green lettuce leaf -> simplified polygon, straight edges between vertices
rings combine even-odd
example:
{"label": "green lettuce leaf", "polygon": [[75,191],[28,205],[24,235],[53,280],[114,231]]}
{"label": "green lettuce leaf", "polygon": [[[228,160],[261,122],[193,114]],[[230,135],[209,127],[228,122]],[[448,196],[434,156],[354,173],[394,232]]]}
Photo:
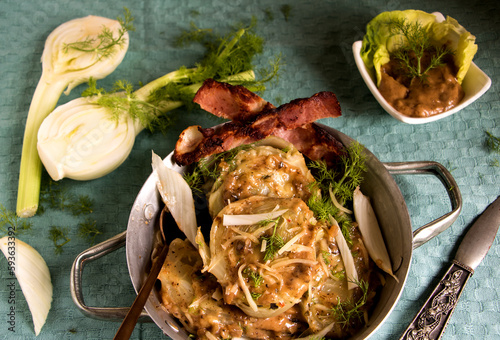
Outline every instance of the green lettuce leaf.
{"label": "green lettuce leaf", "polygon": [[366,33],[364,37],[360,54],[366,66],[371,72],[375,72],[377,87],[380,83],[381,77],[381,66],[390,61],[390,53],[394,51],[397,47],[402,38],[398,35],[391,34],[390,22],[396,19],[404,19],[408,22],[419,22],[422,28],[429,36],[435,46],[446,45],[454,52],[454,57],[455,63],[458,69],[457,80],[461,84],[469,68],[477,49],[475,42],[475,37],[463,27],[454,19],[448,16],[443,22],[433,14],[428,13],[418,10],[405,10],[403,11],[397,11],[383,12],[378,15],[367,24]]}

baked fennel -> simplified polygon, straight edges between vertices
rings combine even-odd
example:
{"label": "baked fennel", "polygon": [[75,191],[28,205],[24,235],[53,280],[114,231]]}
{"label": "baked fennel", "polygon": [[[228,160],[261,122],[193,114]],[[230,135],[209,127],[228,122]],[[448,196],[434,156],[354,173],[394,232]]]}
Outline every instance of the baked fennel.
{"label": "baked fennel", "polygon": [[89,16],[71,20],[59,26],[47,37],[42,56],[42,74],[33,96],[26,123],[22,151],[19,179],[17,213],[21,217],[29,217],[34,215],[38,208],[42,167],[37,151],[37,134],[40,126],[49,113],[54,109],[62,93],[68,94],[76,86],[89,80],[91,77],[101,79],[113,72],[123,59],[128,48],[129,40],[128,31],[133,30],[132,19],[129,11],[125,9],[125,19],[120,18],[116,20],[95,16]]}
{"label": "baked fennel", "polygon": [[56,108],[43,123],[39,131],[38,150],[43,163],[49,174],[55,181],[66,177],[78,180],[91,180],[105,175],[117,168],[128,156],[133,146],[136,136],[145,128],[153,130],[170,117],[164,114],[183,105],[192,104],[192,99],[205,80],[209,78],[234,84],[242,84],[250,87],[255,91],[265,89],[262,84],[277,73],[278,62],[268,74],[268,78],[257,81],[251,63],[254,56],[262,51],[263,40],[249,31],[252,27],[242,28],[224,38],[217,37],[206,44],[207,53],[201,62],[192,68],[182,67],[159,78],[134,91],[131,85],[124,81],[117,82],[115,90],[110,92],[97,88],[94,82],[90,82],[89,90],[83,93],[88,96],[76,99]]}

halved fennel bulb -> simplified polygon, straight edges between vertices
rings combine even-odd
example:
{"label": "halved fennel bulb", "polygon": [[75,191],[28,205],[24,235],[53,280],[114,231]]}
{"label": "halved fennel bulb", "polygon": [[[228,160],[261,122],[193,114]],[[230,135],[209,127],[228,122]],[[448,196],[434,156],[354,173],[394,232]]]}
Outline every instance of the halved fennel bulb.
{"label": "halved fennel bulb", "polygon": [[[29,217],[34,215],[38,207],[42,169],[42,164],[37,152],[37,133],[42,123],[47,116],[55,107],[63,91],[67,94],[76,86],[87,81],[91,78],[98,79],[104,78],[116,69],[123,59],[128,49],[129,39],[128,33],[119,21],[97,16],[88,16],[82,18],[74,19],[60,25],[47,37],[42,56],[42,73],[31,102],[26,123],[22,151],[20,169],[17,208],[17,214],[22,217]],[[119,42],[106,44],[99,37],[105,31]],[[85,48],[72,48],[73,44],[80,44],[84,44]]]}
{"label": "halved fennel bulb", "polygon": [[33,319],[35,334],[38,335],[46,321],[52,302],[53,288],[49,270],[43,258],[34,248],[22,241],[13,237],[5,236],[0,241],[0,248],[9,262],[9,266],[15,274],[24,295]]}
{"label": "halved fennel bulb", "polygon": [[81,97],[58,107],[44,120],[38,132],[38,153],[47,171],[53,180],[59,180],[63,178],[70,178],[76,180],[88,180],[103,176],[114,170],[126,160],[134,144],[136,136],[143,128],[129,116],[124,115],[117,120],[113,120],[109,109],[101,106],[91,97]]}

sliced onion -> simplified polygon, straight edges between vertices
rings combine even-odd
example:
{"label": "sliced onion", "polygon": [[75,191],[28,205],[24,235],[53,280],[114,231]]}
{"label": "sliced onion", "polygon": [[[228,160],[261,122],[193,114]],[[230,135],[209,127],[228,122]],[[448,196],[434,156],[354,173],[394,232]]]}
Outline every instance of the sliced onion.
{"label": "sliced onion", "polygon": [[197,227],[196,213],[191,189],[180,173],[172,169],[168,168],[161,158],[153,152],[152,155],[152,164],[153,170],[157,175],[157,187],[164,203],[170,212],[180,230],[184,233],[191,243],[198,249],[198,245],[196,241]]}
{"label": "sliced onion", "polygon": [[397,278],[393,273],[391,263],[375,213],[368,197],[365,196],[358,186],[353,193],[353,207],[355,218],[357,222],[365,245],[371,258],[379,268],[393,277],[399,282]]}
{"label": "sliced onion", "polygon": [[53,288],[49,270],[43,258],[34,248],[22,241],[13,237],[5,236],[0,241],[0,248],[9,262],[9,266],[16,276],[31,313],[34,325],[35,334],[38,335],[46,321],[51,305],[53,293]]}

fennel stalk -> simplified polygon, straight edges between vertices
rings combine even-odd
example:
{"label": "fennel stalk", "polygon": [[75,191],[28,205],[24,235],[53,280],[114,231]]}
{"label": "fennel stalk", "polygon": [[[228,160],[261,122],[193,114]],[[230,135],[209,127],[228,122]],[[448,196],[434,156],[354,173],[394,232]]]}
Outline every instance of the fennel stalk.
{"label": "fennel stalk", "polygon": [[[128,48],[128,31],[133,29],[131,23],[132,19],[129,11],[125,8],[125,19],[120,18],[116,20],[95,16],[90,16],[74,19],[60,25],[47,37],[42,55],[42,74],[32,99],[28,113],[25,129],[21,159],[18,190],[17,213],[19,217],[32,217],[38,209],[42,168],[42,164],[37,151],[37,135],[39,128],[46,117],[55,107],[62,93],[68,94],[76,86],[93,78],[101,79],[113,72],[123,59]],[[119,38],[114,39],[115,32]]]}

